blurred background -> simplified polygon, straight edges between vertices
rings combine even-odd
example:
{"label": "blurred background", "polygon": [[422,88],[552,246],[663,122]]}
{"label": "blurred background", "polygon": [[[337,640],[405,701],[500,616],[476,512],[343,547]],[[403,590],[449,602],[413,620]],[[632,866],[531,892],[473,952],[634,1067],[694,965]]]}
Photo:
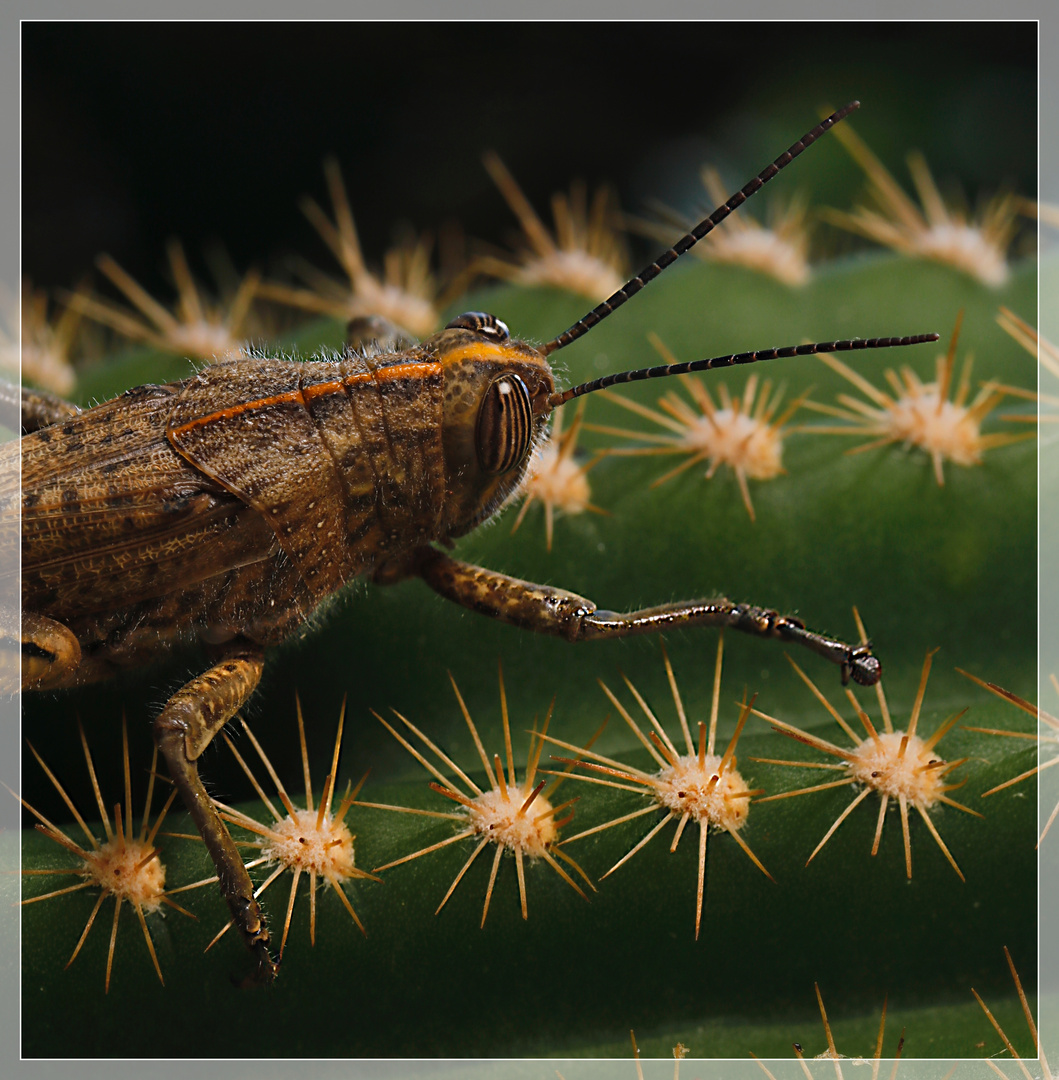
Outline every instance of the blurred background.
{"label": "blurred background", "polygon": [[[538,209],[575,177],[616,185],[625,211],[641,213],[650,197],[687,210],[705,205],[697,170],[705,160],[718,166],[729,189],[739,186],[816,119],[820,107],[862,99],[855,127],[904,184],[906,150],[921,148],[943,189],[957,184],[971,204],[1004,186],[1035,195],[1037,27],[1034,22],[1008,23],[577,23],[348,23],[344,24],[28,23],[22,25],[23,269],[36,286],[72,288],[105,250],[158,298],[170,298],[163,244],[174,235],[183,241],[195,273],[204,274],[203,249],[221,242],[238,268],[276,272],[292,250],[324,266],[332,260],[296,205],[305,192],[327,205],[321,162],[330,153],[340,160],[369,264],[380,256],[402,226],[435,232],[457,222],[468,236],[502,244],[514,229],[513,217],[480,163],[483,150],[497,150]],[[862,175],[837,145],[801,161],[796,184],[820,201],[847,208],[864,185]],[[857,244],[828,228],[826,244]]]}

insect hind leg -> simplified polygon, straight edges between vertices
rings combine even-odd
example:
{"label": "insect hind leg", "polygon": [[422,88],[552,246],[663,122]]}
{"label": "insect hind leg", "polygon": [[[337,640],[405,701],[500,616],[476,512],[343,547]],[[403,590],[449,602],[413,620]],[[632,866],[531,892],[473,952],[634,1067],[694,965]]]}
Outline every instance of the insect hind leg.
{"label": "insect hind leg", "polygon": [[57,396],[41,390],[22,388],[20,397],[21,422],[23,434],[28,434],[49,426],[71,419],[81,412],[79,407]]}

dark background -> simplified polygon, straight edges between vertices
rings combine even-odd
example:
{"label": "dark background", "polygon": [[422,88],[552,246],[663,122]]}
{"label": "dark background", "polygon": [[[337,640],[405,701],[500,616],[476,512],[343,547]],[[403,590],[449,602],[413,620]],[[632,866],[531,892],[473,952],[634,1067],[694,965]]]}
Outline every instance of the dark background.
{"label": "dark background", "polygon": [[[251,24],[229,23],[27,23],[22,26],[23,271],[40,287],[72,287],[106,250],[159,298],[169,299],[163,245],[170,235],[183,239],[196,272],[204,275],[203,247],[220,240],[241,271],[253,264],[274,272],[291,250],[329,267],[331,258],[296,206],[304,192],[327,205],[320,161],[330,152],[340,157],[368,261],[378,260],[402,221],[421,231],[458,221],[469,236],[501,243],[510,235],[513,218],[480,164],[482,150],[497,149],[538,209],[575,177],[617,184],[624,209],[643,212],[645,199],[659,197],[689,209],[702,198],[696,170],[704,159],[720,164],[728,187],[739,186],[816,119],[819,107],[858,97],[865,103],[855,126],[905,184],[904,152],[919,146],[943,184],[957,178],[970,203],[1004,185],[1035,192],[1037,164],[1018,149],[1036,141],[1036,25],[1032,23],[608,24],[586,23],[443,23]],[[836,146],[799,164],[799,186],[834,204],[848,207],[864,181]],[[830,244],[854,243],[827,229]]]}

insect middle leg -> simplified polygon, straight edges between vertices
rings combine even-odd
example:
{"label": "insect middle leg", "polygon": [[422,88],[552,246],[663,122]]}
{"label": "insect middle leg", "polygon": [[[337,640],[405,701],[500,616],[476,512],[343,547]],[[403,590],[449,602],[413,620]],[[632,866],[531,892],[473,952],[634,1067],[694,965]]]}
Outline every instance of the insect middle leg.
{"label": "insect middle leg", "polygon": [[269,953],[269,934],[250,879],[241,856],[198,776],[197,760],[214,737],[245,703],[261,679],[264,652],[257,646],[242,641],[227,648],[223,658],[172,696],[154,722],[154,736],[175,783],[217,869],[221,891],[229,906],[235,924],[258,961],[258,978],[267,982],[275,976],[277,968]]}
{"label": "insect middle leg", "polygon": [[840,666],[844,684],[852,677],[860,685],[873,685],[881,677],[881,665],[868,644],[854,646],[807,629],[799,619],[753,605],[720,600],[699,600],[672,603],[625,613],[601,610],[590,600],[571,592],[528,582],[459,561],[433,548],[420,548],[416,555],[415,570],[435,591],[465,607],[513,625],[575,641],[611,638],[660,632],[667,629],[694,626],[728,627],[757,636],[796,643]]}
{"label": "insect middle leg", "polygon": [[410,348],[416,344],[416,340],[383,316],[376,315],[357,316],[347,323],[346,338],[347,353],[368,350],[373,353],[382,352],[395,352]]}

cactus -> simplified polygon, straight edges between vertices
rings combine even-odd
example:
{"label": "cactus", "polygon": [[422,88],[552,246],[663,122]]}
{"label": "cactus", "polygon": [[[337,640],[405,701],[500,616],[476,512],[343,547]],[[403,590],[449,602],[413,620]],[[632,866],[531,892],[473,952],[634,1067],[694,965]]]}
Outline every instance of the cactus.
{"label": "cactus", "polygon": [[[347,886],[366,938],[329,888],[318,892],[312,948],[306,885],[299,887],[279,980],[272,992],[235,991],[227,977],[248,967],[234,934],[201,952],[228,917],[214,887],[173,897],[198,918],[147,915],[164,988],[126,911],[107,996],[102,993],[109,939],[108,907],[69,970],[62,970],[95,901],[90,889],[23,909],[24,1054],[171,1056],[627,1056],[630,1026],[646,1056],[666,1056],[679,1041],[696,1057],[788,1056],[795,1040],[811,1055],[827,1048],[812,988],[819,983],[843,1053],[872,1056],[882,998],[890,1002],[884,1056],[906,1028],[906,1056],[983,1056],[1001,1047],[969,991],[979,990],[1007,1032],[1025,1030],[1001,951],[1006,944],[1031,986],[1037,933],[1034,781],[983,800],[981,794],[1032,766],[1033,744],[966,730],[966,726],[1030,729],[1028,719],[957,674],[957,666],[1033,700],[1036,680],[1036,442],[990,448],[979,466],[946,465],[940,487],[927,453],[892,446],[846,455],[861,439],[811,433],[818,420],[802,409],[790,420],[781,476],[750,484],[756,521],[745,512],[736,475],[722,468],[707,482],[704,463],[652,487],[678,459],[610,454],[591,468],[591,500],[608,514],[557,515],[550,552],[540,506],[532,506],[512,536],[517,506],[456,545],[460,557],[525,578],[562,585],[616,610],[682,597],[726,594],[801,615],[810,625],[851,639],[856,605],[884,666],[883,684],[896,727],[908,723],[926,651],[937,648],[918,723],[925,734],[969,706],[938,747],[966,784],[952,796],[985,818],[944,806],[929,815],[967,881],[962,883],[917,813],[910,817],[911,881],[896,810],[871,857],[879,800],[866,798],[807,867],[805,861],[855,793],[850,787],[754,805],[741,834],[776,881],[769,881],[722,831],[710,838],[701,933],[694,937],[697,829],[671,854],[662,834],[603,882],[597,880],[659,820],[648,814],[564,848],[596,883],[587,903],[540,861],[525,862],[528,919],[522,920],[514,858],[501,858],[487,922],[480,927],[492,853],[477,860],[437,916],[435,910],[472,849],[466,840]],[[370,713],[374,710],[413,741],[391,710],[411,720],[481,787],[489,784],[446,673],[455,678],[489,757],[504,752],[495,666],[502,661],[519,777],[526,765],[526,734],[552,708],[548,735],[579,747],[613,714],[594,751],[644,770],[656,767],[596,682],[602,679],[632,712],[623,672],[671,732],[679,730],[658,639],[575,646],[522,633],[453,608],[412,580],[386,589],[357,584],[320,619],[320,630],[276,651],[247,718],[291,794],[301,791],[294,693],[300,694],[316,798],[330,766],[335,721],[346,697],[346,727],[335,798],[371,768],[357,801],[455,812],[460,808],[428,788],[429,776]],[[1031,314],[1038,281],[1034,264],[1017,264],[1005,286],[991,291],[958,272],[885,253],[832,261],[796,291],[750,272],[702,263],[677,267],[561,358],[563,383],[655,362],[647,334],[657,332],[678,359],[811,339],[939,331],[943,342],[891,354],[861,354],[848,363],[879,387],[884,368],[908,365],[929,382],[960,310],[965,312],[957,354],[975,353],[975,379],[1033,387],[1034,361],[994,323],[998,305]],[[137,813],[150,757],[147,719],[176,676],[155,672],[62,697],[26,698],[26,730],[86,816],[92,804],[73,724],[81,714],[108,806],[122,798],[119,712],[129,715]],[[836,744],[845,736],[774,645],[726,635],[717,746],[732,737],[744,691],[759,711]],[[370,871],[451,836],[455,822],[353,805],[347,815],[359,868]],[[738,744],[739,772],[769,796],[841,776],[752,759],[835,760],[786,738],[758,716],[749,716]],[[583,314],[583,300],[544,288],[483,288],[449,310],[492,310],[519,336],[544,340]],[[691,725],[710,716],[716,632],[681,631],[664,642]],[[135,348],[90,373],[78,388],[83,400],[101,399],[129,385],[185,375],[185,364]],[[646,806],[641,794],[570,780],[551,803],[579,795],[566,836]],[[827,405],[850,387],[815,357],[775,362],[759,373]],[[227,748],[217,745],[202,767],[217,797],[260,821],[267,817]],[[200,842],[160,835],[169,889],[213,873]],[[575,461],[621,441],[591,427],[631,427],[639,422],[617,403],[590,400]],[[178,1002],[225,1013],[227,1035],[138,1021]],[[831,667],[801,655],[795,660],[848,720],[857,723]],[[25,869],[48,869],[71,857],[31,830],[22,837]],[[313,322],[283,345],[308,352],[341,344],[339,323]],[[69,818],[27,759],[24,797],[55,821]],[[275,929],[282,927],[288,884],[265,895]],[[718,374],[707,385],[742,394],[747,374]],[[668,386],[646,384],[627,393],[651,409]],[[162,831],[191,831],[175,805]],[[875,694],[858,689],[860,705],[879,723]],[[561,769],[549,756],[572,754],[546,745],[539,767]],[[64,1048],[71,1014],[88,1021]],[[46,890],[37,878],[24,878],[24,896]],[[1016,430],[993,414],[985,430]]]}

